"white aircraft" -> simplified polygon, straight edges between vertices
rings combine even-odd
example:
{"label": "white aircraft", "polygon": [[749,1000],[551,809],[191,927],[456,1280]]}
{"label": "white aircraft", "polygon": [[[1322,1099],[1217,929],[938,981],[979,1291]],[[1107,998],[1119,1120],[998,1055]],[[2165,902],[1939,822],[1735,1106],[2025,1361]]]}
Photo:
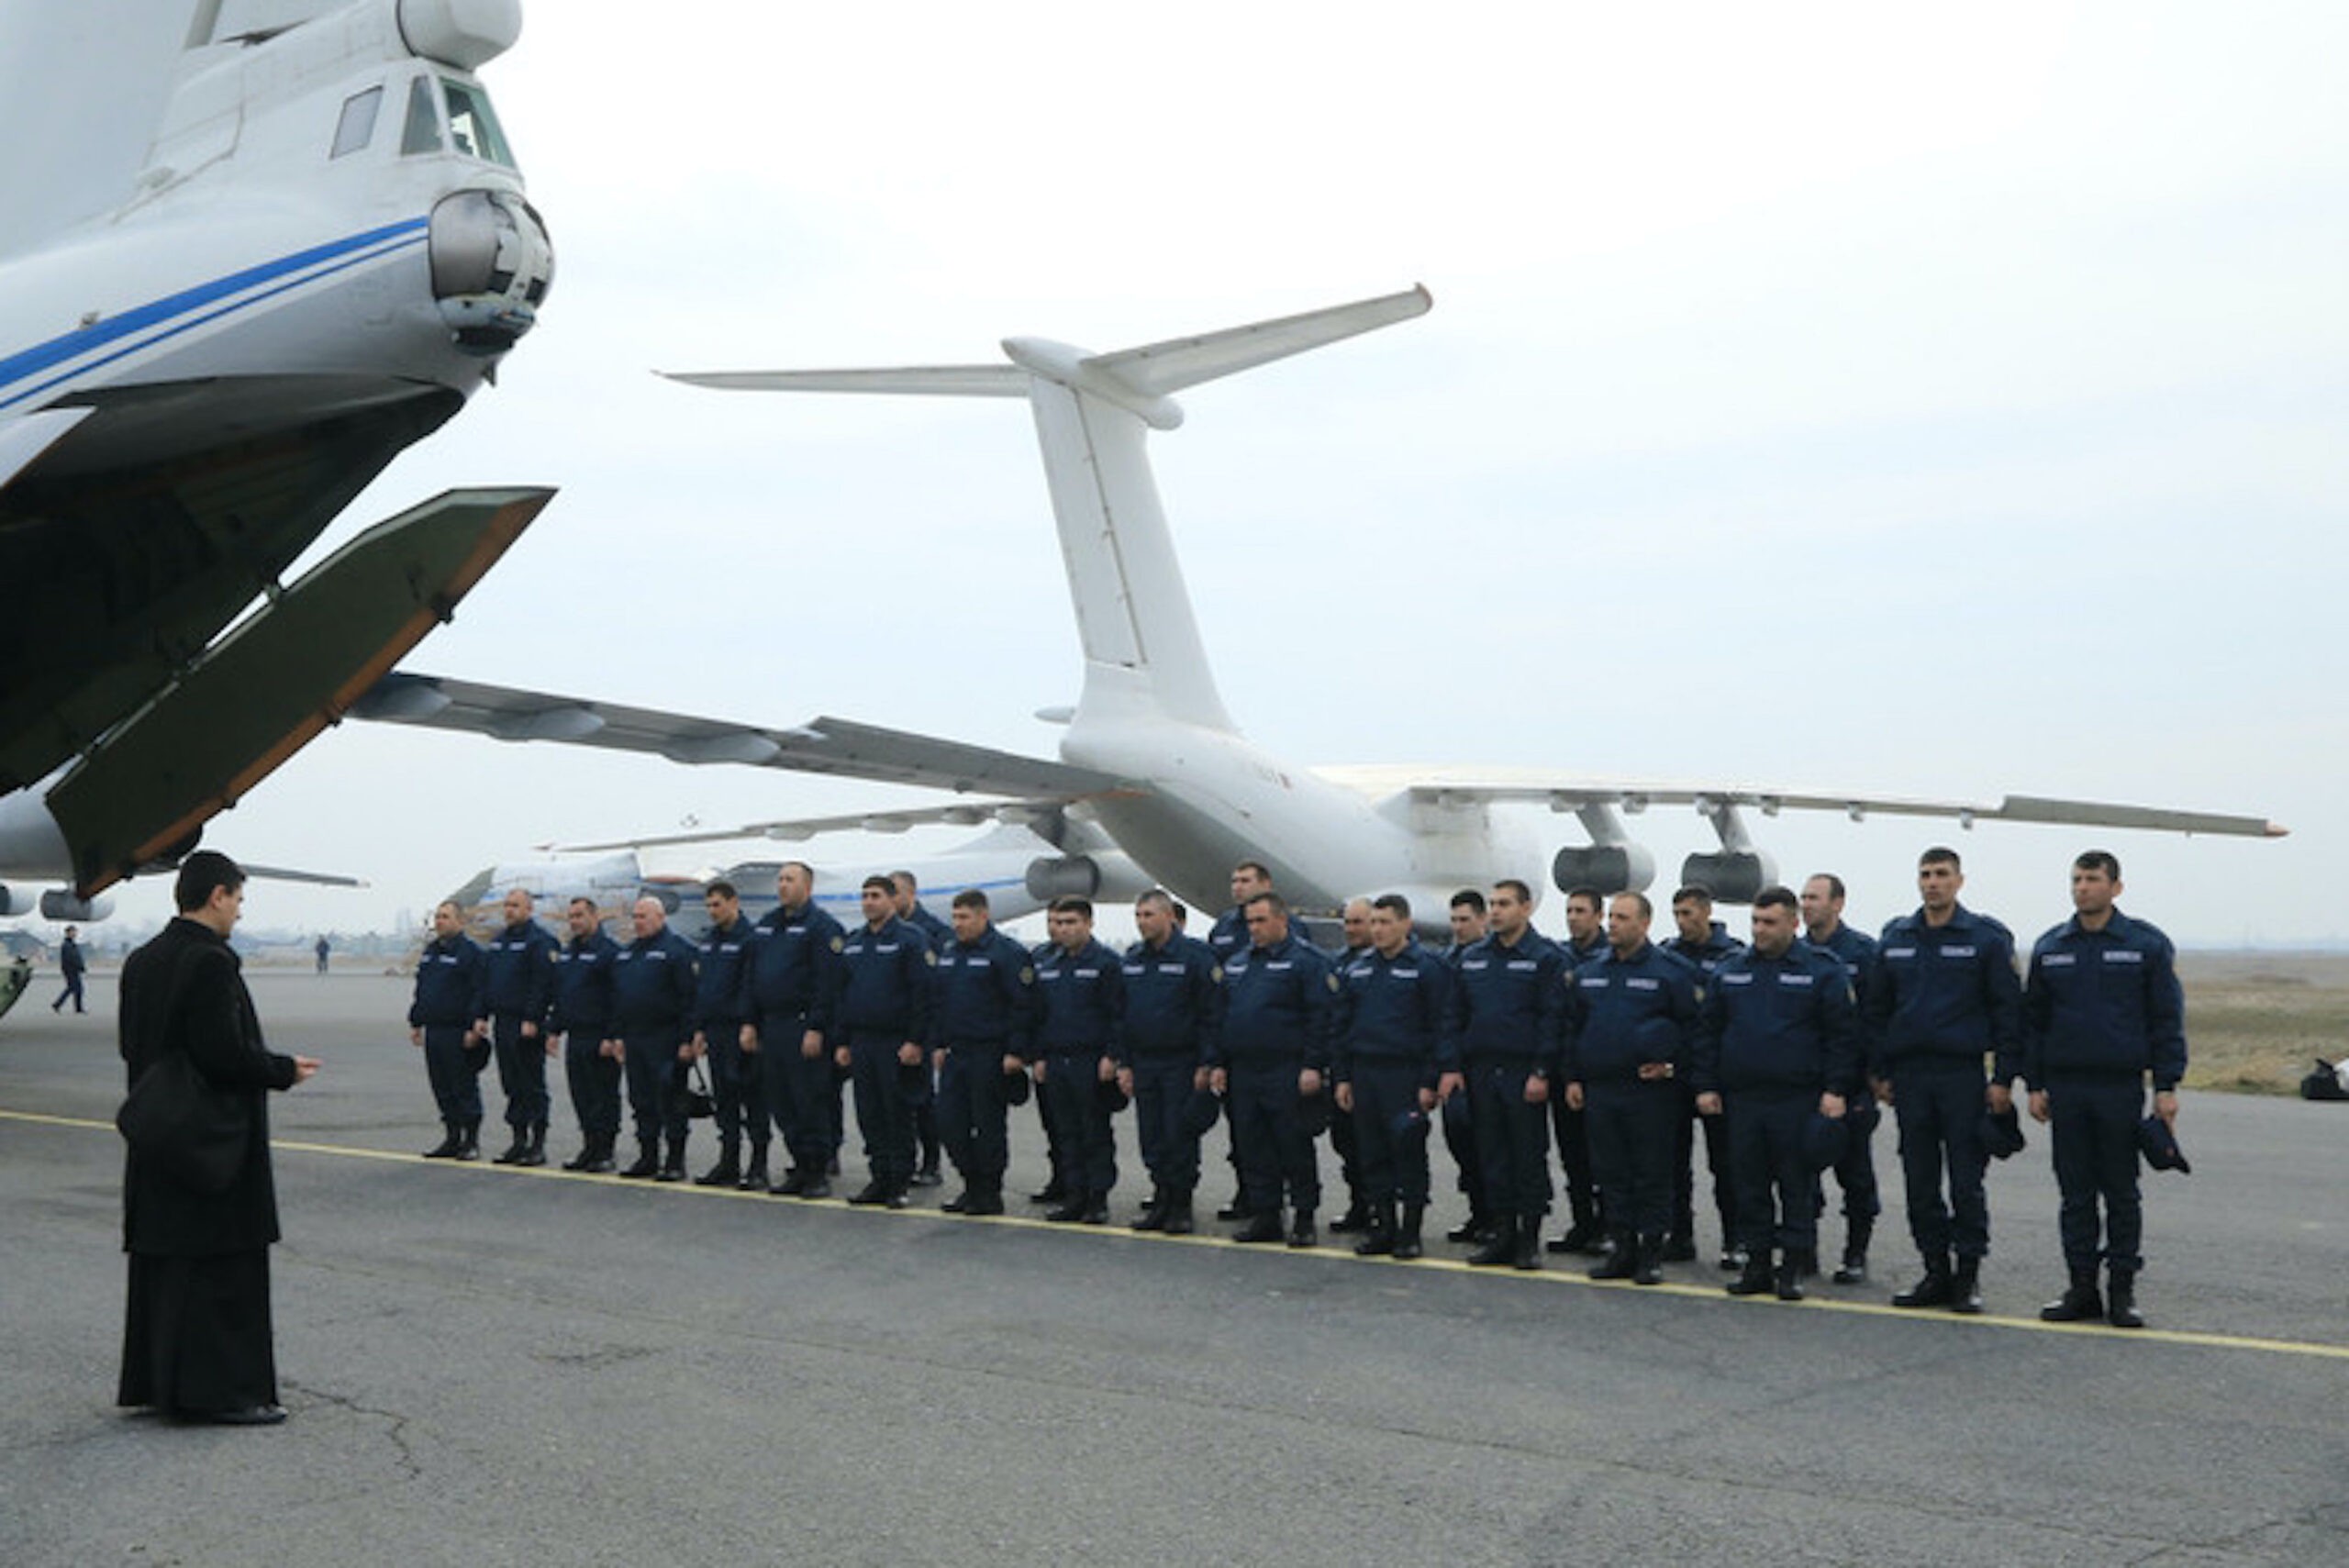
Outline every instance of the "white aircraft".
{"label": "white aircraft", "polygon": [[[1191,901],[1213,907],[1236,861],[1262,860],[1293,904],[1324,912],[1364,892],[1396,890],[1439,919],[1453,891],[1524,873],[1542,860],[1532,821],[1496,808],[1530,804],[1578,817],[1590,841],[1559,850],[1550,862],[1558,887],[1643,888],[1654,878],[1653,856],[1631,840],[1622,819],[1654,805],[1688,804],[1713,825],[1721,847],[1685,862],[1681,879],[1709,885],[1722,901],[1744,901],[1777,877],[1772,861],[1753,844],[1744,813],[1808,809],[2021,821],[2273,837],[2283,830],[2259,818],[2012,795],[1994,803],[1873,797],[1842,792],[1598,779],[1521,769],[1293,767],[1252,743],[1230,722],[1211,675],[1144,451],[1146,432],[1181,424],[1174,392],[1425,313],[1431,296],[1414,291],[1105,355],[1031,338],[1006,339],[1004,365],[679,376],[714,388],[1025,397],[1034,413],[1085,657],[1083,695],[1074,710],[1041,715],[1066,722],[1056,763],[819,717],[792,729],[766,729],[418,675],[395,674],[357,710],[363,717],[661,753],[679,762],[747,763],[988,794],[996,799],[937,807],[933,817],[1063,814],[1094,821],[1142,870]],[[779,822],[740,829],[784,831],[806,825]]]}
{"label": "white aircraft", "polygon": [[[290,587],[277,577],[395,456],[454,415],[533,323],[551,278],[551,250],[474,69],[511,46],[520,28],[517,0],[76,0],[0,10],[0,579],[11,591],[0,631],[0,875],[65,883],[38,898],[0,884],[0,912],[88,921],[105,914],[100,890],[138,870],[176,863],[215,813],[239,799],[390,670],[498,558],[552,493],[518,490],[453,492],[367,531]],[[257,597],[265,601],[225,639],[221,631]]]}

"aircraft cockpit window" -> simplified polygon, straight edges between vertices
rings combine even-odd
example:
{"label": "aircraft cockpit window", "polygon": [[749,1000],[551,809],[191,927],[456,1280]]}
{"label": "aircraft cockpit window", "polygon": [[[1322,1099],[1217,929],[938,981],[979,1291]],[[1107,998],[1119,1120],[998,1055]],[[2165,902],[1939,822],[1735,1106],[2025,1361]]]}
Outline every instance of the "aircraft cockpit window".
{"label": "aircraft cockpit window", "polygon": [[439,107],[430,77],[419,76],[412,80],[407,104],[401,150],[403,156],[441,151],[443,146],[440,125]]}
{"label": "aircraft cockpit window", "polygon": [[371,141],[383,98],[383,90],[379,85],[348,98],[343,105],[330,151],[330,159],[338,159],[364,149]]}
{"label": "aircraft cockpit window", "polygon": [[451,139],[458,154],[512,168],[516,165],[485,93],[480,87],[444,78],[443,86],[447,96]]}

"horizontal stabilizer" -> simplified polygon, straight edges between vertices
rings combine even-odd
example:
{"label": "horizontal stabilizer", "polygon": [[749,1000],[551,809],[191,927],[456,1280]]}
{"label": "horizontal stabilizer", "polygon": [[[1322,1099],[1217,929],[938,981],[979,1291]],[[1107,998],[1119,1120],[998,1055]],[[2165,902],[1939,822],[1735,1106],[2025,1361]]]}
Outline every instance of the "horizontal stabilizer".
{"label": "horizontal stabilizer", "polygon": [[1017,397],[1028,394],[1027,373],[1010,365],[960,366],[730,373],[659,373],[669,379],[694,385],[722,390],[795,391],[911,395]]}
{"label": "horizontal stabilizer", "polygon": [[399,671],[383,679],[351,711],[354,717],[484,735],[500,740],[552,741],[656,755],[687,764],[733,763],[952,790],[960,793],[981,792],[1058,803],[1116,790],[1120,781],[1090,769],[826,717],[790,728],[772,728]]}
{"label": "horizontal stabilizer", "polygon": [[77,892],[85,896],[176,852],[216,814],[230,806],[343,713],[442,621],[552,497],[551,489],[454,490],[362,533],[228,632],[182,677],[107,736],[48,793],[47,802],[70,851]]}
{"label": "horizontal stabilizer", "polygon": [[1144,396],[1162,395],[1297,354],[1429,312],[1432,297],[1422,285],[1408,291],[1241,327],[1091,357],[1083,362],[1086,370],[1109,375]]}

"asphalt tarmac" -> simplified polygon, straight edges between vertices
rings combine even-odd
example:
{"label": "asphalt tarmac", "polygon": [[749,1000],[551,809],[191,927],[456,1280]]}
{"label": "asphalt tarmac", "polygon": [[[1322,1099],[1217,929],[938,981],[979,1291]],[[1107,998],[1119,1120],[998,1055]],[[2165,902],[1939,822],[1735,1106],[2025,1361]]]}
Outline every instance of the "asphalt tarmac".
{"label": "asphalt tarmac", "polygon": [[[1885,1298],[1911,1275],[1889,1122],[1874,1144],[1887,1201],[1871,1286],[1820,1286],[1799,1306],[1723,1296],[1709,1216],[1699,1218],[1706,1259],[1650,1289],[1587,1283],[1584,1261],[1546,1258],[1539,1274],[1465,1269],[1441,1240],[1422,1262],[1363,1262],[1329,1238],[1310,1254],[1124,1232],[1147,1187],[1122,1118],[1118,1229],[942,1217],[932,1188],[907,1213],[414,1158],[438,1133],[396,978],[260,973],[253,988],[272,1044],[328,1060],[317,1081],[272,1100],[284,1242],[273,1253],[278,1359],[291,1421],[270,1430],[175,1427],[112,1407],[123,1291],[112,975],[94,976],[92,1017],[56,1018],[34,995],[0,1025],[0,1558],[6,1564],[436,1564],[1428,1563],[2322,1564],[2349,1562],[2349,1221],[2342,1212],[2349,1107],[2189,1095],[2179,1127],[2195,1174],[2147,1174],[2146,1332],[2041,1326],[2034,1307],[2063,1284],[2045,1136],[1993,1171],[1987,1317],[1892,1311]],[[1015,1111],[1015,1193],[1041,1184],[1041,1132]],[[1218,1131],[1202,1197],[1229,1192]],[[560,1104],[551,1152],[577,1146]]]}

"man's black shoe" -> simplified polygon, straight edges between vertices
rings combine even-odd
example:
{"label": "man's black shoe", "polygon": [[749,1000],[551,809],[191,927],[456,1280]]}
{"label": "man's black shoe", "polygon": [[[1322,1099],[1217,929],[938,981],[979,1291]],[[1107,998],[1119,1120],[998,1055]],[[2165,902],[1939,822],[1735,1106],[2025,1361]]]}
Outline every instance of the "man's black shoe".
{"label": "man's black shoe", "polygon": [[1044,1188],[1030,1195],[1030,1201],[1036,1204],[1046,1205],[1064,1203],[1068,1196],[1068,1190],[1064,1182],[1056,1176]]}
{"label": "man's black shoe", "polygon": [[1286,1244],[1294,1249],[1312,1248],[1318,1244],[1314,1210],[1300,1208],[1296,1211]]}
{"label": "man's black shoe", "polygon": [[1086,1202],[1081,1198],[1070,1198],[1049,1210],[1043,1217],[1049,1223],[1074,1223],[1082,1219],[1087,1209]]}
{"label": "man's black shoe", "polygon": [[493,1158],[492,1163],[502,1165],[512,1165],[520,1162],[528,1149],[527,1134],[520,1129],[516,1129],[508,1147]]}
{"label": "man's black shoe", "polygon": [[1772,1291],[1774,1283],[1769,1255],[1765,1253],[1749,1254],[1740,1272],[1739,1277],[1724,1287],[1731,1296],[1746,1296],[1761,1295]]}
{"label": "man's black shoe", "polygon": [[968,1195],[964,1213],[972,1217],[1001,1216],[1006,1211],[999,1187],[992,1185],[983,1190],[976,1190]]}
{"label": "man's black shoe", "polygon": [[422,1152],[421,1158],[441,1160],[457,1158],[462,1147],[463,1142],[458,1123],[445,1123],[445,1136],[440,1143]]}
{"label": "man's black shoe", "polygon": [[963,1191],[941,1204],[941,1212],[960,1215],[969,1212],[970,1193],[967,1187]]}
{"label": "man's black shoe", "polygon": [[1244,1219],[1250,1217],[1241,1207],[1236,1197],[1231,1203],[1216,1210],[1216,1218],[1219,1221],[1228,1222]]}
{"label": "man's black shoe", "polygon": [[1237,1243],[1252,1244],[1275,1242],[1284,1239],[1280,1213],[1276,1210],[1252,1216],[1230,1239]]}
{"label": "man's black shoe", "polygon": [[280,1425],[287,1419],[287,1412],[283,1407],[273,1404],[262,1404],[228,1410],[191,1413],[187,1418],[215,1425],[248,1427]]}
{"label": "man's black shoe", "polygon": [[885,1204],[889,1195],[888,1190],[877,1181],[869,1183],[848,1198],[847,1202],[853,1207],[872,1207]]}
{"label": "man's black shoe", "polygon": [[1107,1196],[1093,1199],[1085,1204],[1078,1218],[1078,1223],[1090,1226],[1105,1226],[1109,1220],[1109,1208]]}
{"label": "man's black shoe", "polygon": [[827,1199],[832,1196],[833,1189],[829,1181],[822,1174],[809,1173],[803,1180],[796,1195],[804,1200],[815,1200]]}
{"label": "man's black shoe", "polygon": [[1453,1228],[1445,1233],[1445,1240],[1455,1244],[1481,1243],[1490,1240],[1493,1228],[1488,1218],[1472,1213],[1469,1218],[1461,1225]]}
{"label": "man's black shoe", "polygon": [[1946,1256],[1926,1258],[1923,1275],[1908,1289],[1896,1293],[1891,1298],[1891,1306],[1907,1309],[1925,1308],[1948,1305],[1952,1299],[1950,1266]]}
{"label": "man's black shoe", "polygon": [[722,1158],[718,1162],[695,1179],[695,1185],[705,1187],[731,1186],[740,1181],[740,1172],[735,1160]]}
{"label": "man's black shoe", "polygon": [[1368,1207],[1359,1196],[1351,1200],[1347,1208],[1328,1227],[1332,1234],[1346,1234],[1366,1229],[1371,1222]]}
{"label": "man's black shoe", "polygon": [[1978,1315],[1984,1311],[1984,1305],[1979,1287],[1980,1259],[1969,1257],[1958,1259],[1951,1280],[1949,1307],[1952,1311],[1963,1315]]}
{"label": "man's black shoe", "polygon": [[1775,1291],[1778,1300],[1788,1302],[1799,1302],[1805,1298],[1800,1259],[1789,1256],[1776,1270],[1774,1279]]}
{"label": "man's black shoe", "polygon": [[941,1170],[934,1166],[925,1166],[915,1173],[910,1179],[910,1184],[918,1187],[936,1187],[941,1185],[943,1179]]}
{"label": "man's black shoe", "polygon": [[1594,1280],[1624,1280],[1632,1278],[1636,1272],[1635,1242],[1627,1235],[1617,1238],[1617,1245],[1598,1262],[1587,1270],[1587,1277]]}
{"label": "man's black shoe", "polygon": [[783,1178],[768,1188],[771,1195],[783,1196],[798,1196],[807,1174],[800,1168],[796,1166],[786,1170]]}
{"label": "man's black shoe", "polygon": [[638,1179],[652,1177],[661,1170],[661,1163],[655,1149],[651,1144],[640,1144],[640,1155],[635,1162],[618,1173],[623,1179]]}
{"label": "man's black shoe", "polygon": [[1553,1254],[1574,1254],[1593,1251],[1604,1239],[1596,1227],[1585,1222],[1572,1224],[1565,1232],[1545,1243],[1545,1251]]}
{"label": "man's black shoe", "polygon": [[763,1145],[761,1151],[754,1153],[736,1184],[740,1191],[764,1191],[768,1184],[768,1164]]}
{"label": "man's black shoe", "polygon": [[2134,1272],[2115,1267],[2110,1270],[2108,1295],[2108,1322],[2113,1329],[2140,1329],[2145,1326],[2145,1320],[2136,1307],[2134,1300]]}

